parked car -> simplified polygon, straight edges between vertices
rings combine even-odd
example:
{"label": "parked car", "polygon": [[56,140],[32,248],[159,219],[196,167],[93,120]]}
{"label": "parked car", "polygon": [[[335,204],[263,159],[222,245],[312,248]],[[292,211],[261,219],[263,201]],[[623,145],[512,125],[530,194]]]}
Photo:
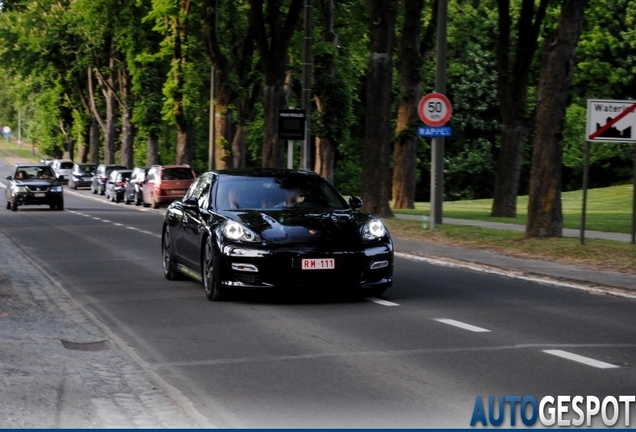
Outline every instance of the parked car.
{"label": "parked car", "polygon": [[173,166],[154,166],[150,168],[147,174],[143,189],[143,201],[146,206],[150,205],[153,208],[158,208],[160,204],[170,203],[183,197],[190,186],[197,176],[192,169],[187,165],[175,165]]}
{"label": "parked car", "polygon": [[55,159],[51,165],[58,179],[62,182],[68,181],[69,176],[72,170],[74,165],[73,161],[69,160],[63,160]]}
{"label": "parked car", "polygon": [[82,163],[78,164],[74,164],[71,172],[68,178],[68,184],[69,188],[76,190],[80,187],[90,187],[92,179],[96,172],[97,166],[96,164],[88,163]]}
{"label": "parked car", "polygon": [[117,203],[121,202],[124,196],[124,188],[126,181],[130,178],[132,174],[132,170],[113,170],[110,174],[108,179],[106,182],[106,189],[105,194],[107,199]]}
{"label": "parked car", "polygon": [[163,271],[166,278],[172,280],[180,273],[202,282],[208,299],[219,300],[228,289],[262,289],[278,287],[290,287],[297,291],[313,287],[346,289],[379,295],[392,285],[394,252],[391,237],[381,220],[358,210],[362,205],[362,199],[351,197],[348,203],[330,183],[318,174],[305,171],[261,169],[209,172],[198,178],[181,201],[175,201],[167,208],[162,229],[162,249]]}
{"label": "parked car", "polygon": [[126,166],[114,164],[102,164],[97,167],[96,175],[92,177],[90,188],[93,194],[105,195],[106,182],[108,178],[112,171],[117,169],[121,170],[125,170],[129,169]]}
{"label": "parked car", "polygon": [[126,181],[124,188],[124,197],[123,199],[125,204],[129,204],[133,202],[137,205],[143,205],[143,188],[147,173],[149,169],[148,167],[142,168],[139,167],[134,169],[132,174],[130,178]]}
{"label": "parked car", "polygon": [[60,210],[64,210],[63,190],[60,181],[56,176],[52,168],[45,164],[17,164],[12,174],[6,177],[9,182],[5,190],[6,208],[17,212],[18,206],[27,205],[49,205],[51,211],[55,209]]}

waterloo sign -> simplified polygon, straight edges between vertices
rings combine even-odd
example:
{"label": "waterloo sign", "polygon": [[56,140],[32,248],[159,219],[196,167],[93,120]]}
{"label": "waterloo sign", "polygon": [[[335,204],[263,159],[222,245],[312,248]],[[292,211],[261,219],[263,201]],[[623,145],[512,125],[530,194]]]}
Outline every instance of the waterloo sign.
{"label": "waterloo sign", "polygon": [[587,115],[586,140],[593,142],[624,142],[622,143],[636,142],[636,102],[632,101],[616,100],[605,100],[589,99],[587,105]]}

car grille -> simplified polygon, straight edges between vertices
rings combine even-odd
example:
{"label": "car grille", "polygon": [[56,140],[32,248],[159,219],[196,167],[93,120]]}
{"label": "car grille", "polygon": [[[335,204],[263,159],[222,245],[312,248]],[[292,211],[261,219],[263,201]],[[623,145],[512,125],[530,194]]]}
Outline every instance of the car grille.
{"label": "car grille", "polygon": [[48,186],[39,186],[27,185],[28,189],[33,192],[46,192],[50,189],[49,188]]}

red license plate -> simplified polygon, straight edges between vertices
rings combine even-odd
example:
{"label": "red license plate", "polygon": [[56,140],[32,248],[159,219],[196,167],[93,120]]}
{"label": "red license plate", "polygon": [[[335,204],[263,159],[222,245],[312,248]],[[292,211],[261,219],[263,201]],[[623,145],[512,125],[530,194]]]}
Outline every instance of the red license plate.
{"label": "red license plate", "polygon": [[301,268],[304,270],[320,270],[335,269],[335,259],[332,258],[328,259],[301,259]]}

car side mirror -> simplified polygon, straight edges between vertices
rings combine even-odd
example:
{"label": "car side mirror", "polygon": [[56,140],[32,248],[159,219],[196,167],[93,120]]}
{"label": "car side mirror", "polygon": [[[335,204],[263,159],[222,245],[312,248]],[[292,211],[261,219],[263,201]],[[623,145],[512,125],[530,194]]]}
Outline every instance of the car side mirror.
{"label": "car side mirror", "polygon": [[362,199],[356,196],[351,196],[349,199],[349,205],[354,209],[358,209],[362,207],[363,203]]}
{"label": "car side mirror", "polygon": [[8,176],[6,176],[6,180],[12,180],[12,176],[10,175]]}
{"label": "car side mirror", "polygon": [[197,210],[198,208],[198,200],[194,197],[190,197],[186,199],[182,202],[182,204],[184,209],[193,210]]}

